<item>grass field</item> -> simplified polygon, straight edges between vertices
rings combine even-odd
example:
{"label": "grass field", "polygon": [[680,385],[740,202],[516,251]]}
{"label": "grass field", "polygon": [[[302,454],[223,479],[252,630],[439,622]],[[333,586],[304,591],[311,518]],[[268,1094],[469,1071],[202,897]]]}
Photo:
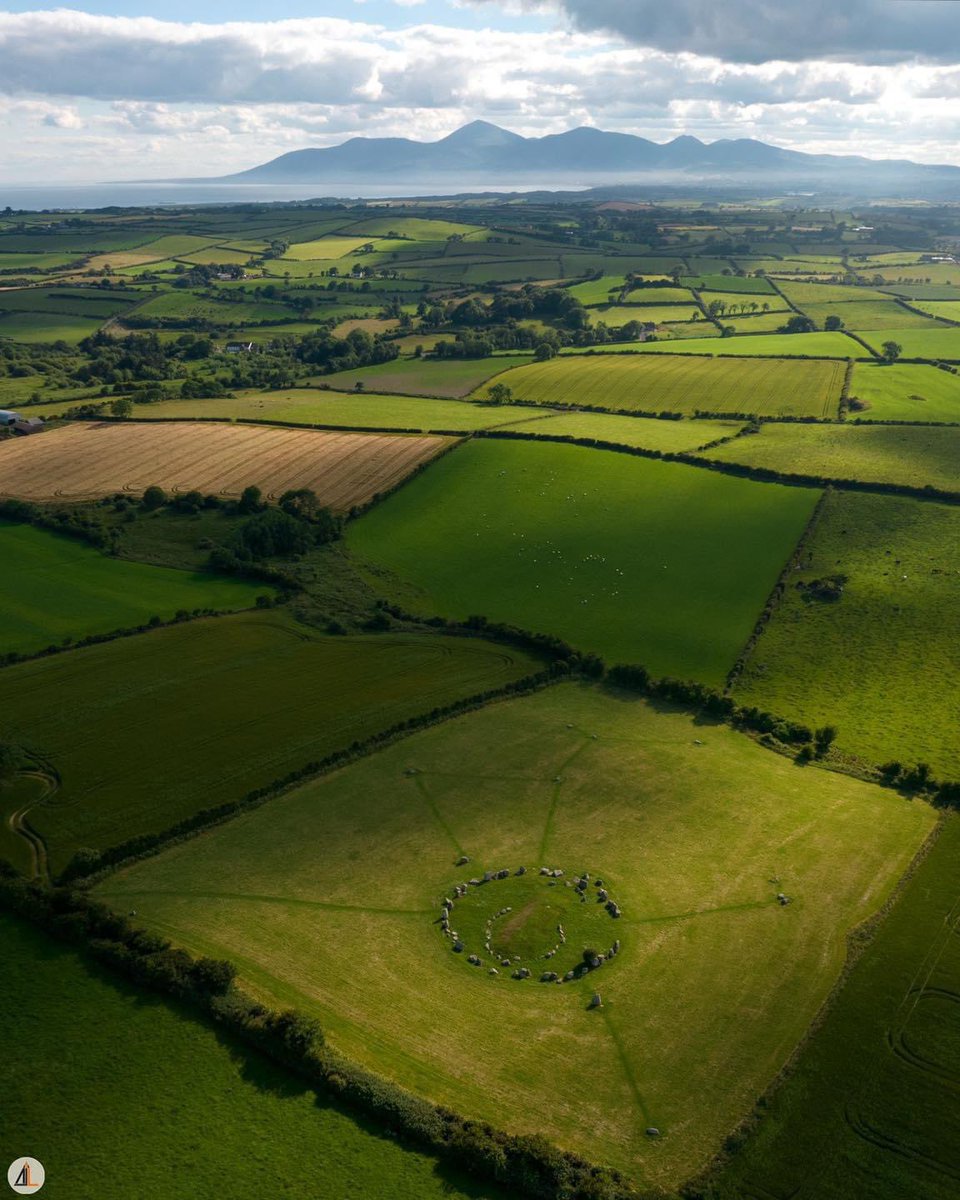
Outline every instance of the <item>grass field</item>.
{"label": "grass field", "polygon": [[[629,304],[679,304],[693,309],[698,307],[697,302],[690,288],[667,286],[661,287],[649,287],[635,288],[630,291],[627,298]],[[570,290],[577,292],[575,288]]]}
{"label": "grass field", "polygon": [[210,608],[227,611],[253,607],[257,596],[269,591],[268,586],[212,574],[150,567],[105,556],[90,545],[28,526],[0,522],[0,561],[4,563],[5,583],[0,595],[0,652],[30,653],[63,641],[141,624],[155,614],[167,621],[180,609]]}
{"label": "grass field", "polygon": [[[960,327],[947,327],[923,329],[898,327],[876,332],[867,331],[862,335],[865,341],[879,353],[884,342],[890,340],[900,344],[902,348],[902,357],[926,359],[936,361],[960,362]],[[0,331],[4,323],[0,322]]]}
{"label": "grass field", "polygon": [[838,728],[838,748],[877,764],[897,759],[909,764],[925,760],[939,778],[960,778],[960,752],[955,735],[955,715],[960,704],[960,680],[956,652],[960,630],[960,509],[925,501],[837,492],[828,498],[797,582],[841,574],[848,576],[841,600],[832,604],[804,599],[804,593],[793,586],[759,640],[735,693],[738,699],[814,725],[833,723]]}
{"label": "grass field", "polygon": [[102,323],[101,319],[48,313],[9,312],[0,317],[0,341],[7,339],[17,342],[34,344],[63,342],[73,346],[96,332]]}
{"label": "grass field", "polygon": [[[634,354],[561,356],[544,363],[535,363],[513,370],[499,381],[510,387],[516,399],[547,404],[582,405],[655,412],[747,412],[762,415],[834,416],[837,412],[844,368],[840,362],[819,361],[791,362],[768,360],[753,362],[731,359],[639,356]],[[484,397],[490,388],[483,386],[474,394]],[[724,339],[724,351],[735,339]]]}
{"label": "grass field", "polygon": [[914,306],[935,317],[960,323],[960,300],[955,299],[946,301],[928,300],[922,300],[915,301]]}
{"label": "grass field", "polygon": [[233,800],[339,748],[438,705],[500,685],[536,669],[530,656],[475,640],[407,635],[325,637],[280,613],[256,613],[198,621],[14,666],[0,672],[0,737],[17,742],[58,773],[61,785],[50,801],[32,810],[29,822],[46,841],[52,871],[60,870],[78,847],[106,848],[139,833],[163,830],[193,812]]}
{"label": "grass field", "polygon": [[601,322],[612,328],[619,328],[630,322],[637,322],[661,324],[671,322],[690,322],[695,312],[698,320],[703,320],[703,315],[699,307],[694,301],[689,305],[658,305],[644,304],[614,305],[594,307],[588,311],[588,324],[592,327]]}
{"label": "grass field", "polygon": [[[0,1004],[17,1022],[16,1057],[5,1055],[0,1068],[0,1085],[7,1100],[0,1148],[7,1163],[26,1149],[41,1156],[47,1173],[44,1194],[52,1200],[80,1200],[91,1195],[90,1176],[109,1174],[113,1187],[140,1200],[169,1200],[182,1176],[190,1176],[190,1194],[203,1198],[226,1194],[239,1200],[253,1200],[270,1193],[298,1195],[306,1177],[317,1200],[357,1200],[384,1193],[402,1200],[463,1200],[490,1194],[423,1155],[401,1148],[231,1038],[88,962],[24,924],[1,915],[0,936],[4,949]],[[136,1154],[117,1154],[118,1145],[136,1147]]]}
{"label": "grass field", "polygon": [[[839,359],[870,359],[870,354],[860,344],[840,332],[815,332],[806,334],[759,334],[753,337],[741,337],[723,341],[722,346],[708,340],[694,339],[680,343],[669,341],[646,342],[637,346],[638,351],[649,353],[711,354],[729,356],[755,356],[832,358]],[[738,318],[734,317],[727,323],[736,324]],[[790,314],[784,314],[785,321]]]}
{"label": "grass field", "polygon": [[618,297],[620,293],[626,285],[626,277],[622,274],[604,275],[598,279],[576,284],[567,289],[569,293],[579,299],[582,304],[587,305],[605,304]]}
{"label": "grass field", "polygon": [[[733,326],[738,336],[751,335],[766,333],[774,333],[782,327],[787,316],[782,310],[773,312],[754,314],[726,313],[719,319],[724,326]],[[721,353],[720,348],[716,350]]]}
{"label": "grass field", "polygon": [[0,494],[30,499],[85,499],[122,491],[137,493],[154,484],[171,492],[198,491],[236,496],[253,483],[271,500],[291,488],[312,488],[323,505],[345,511],[392,487],[449,445],[443,438],[340,433],[224,424],[158,423],[142,424],[75,422],[30,438],[17,439],[0,448]]}
{"label": "grass field", "polygon": [[420,610],[464,618],[474,613],[558,636],[611,662],[642,662],[654,672],[721,682],[746,639],[817,498],[817,491],[756,484],[696,469],[572,446],[475,440],[464,445],[348,528],[348,545],[362,559],[396,574],[398,590]]}
{"label": "grass field", "polygon": [[313,389],[292,389],[287,391],[241,392],[235,397],[218,399],[161,401],[150,405],[146,411],[152,417],[208,417],[268,420],[307,424],[327,424],[349,428],[380,427],[420,430],[469,431],[512,423],[541,415],[523,406],[497,406],[453,400],[370,393],[346,393]]}
{"label": "grass field", "polygon": [[891,300],[877,301],[850,302],[842,304],[806,304],[802,311],[822,328],[827,317],[833,315],[838,316],[843,322],[846,329],[857,331],[897,329],[909,329],[940,328],[932,318],[913,313]]}
{"label": "grass field", "polygon": [[[421,1094],[513,1130],[541,1131],[559,1143],[637,1173],[647,1183],[673,1184],[704,1163],[796,1045],[841,968],[846,930],[880,905],[934,820],[928,808],[852,779],[794,765],[728,729],[585,686],[561,685],[525,700],[500,704],[422,734],[108,880],[99,889],[104,898],[196,951],[229,957],[239,965],[243,982],[273,1002],[314,1011],[339,1049]],[[520,954],[540,954],[558,938],[545,905],[575,906],[564,953],[580,953],[588,923],[603,949],[619,938],[622,951],[593,976],[561,986],[489,976],[489,955],[479,971],[452,952],[437,927],[438,904],[458,879],[526,865],[529,898],[502,932]],[[543,864],[602,878],[624,913],[617,921],[578,909],[561,882],[552,894],[537,873]],[[470,922],[470,903],[492,913],[520,889],[515,879],[471,894],[452,914]],[[594,989],[604,997],[601,1011],[585,1011]],[[459,872],[451,865],[462,851],[473,861]],[[780,889],[793,898],[785,909],[775,899]],[[643,1136],[650,1125],[662,1131],[657,1142]]]}
{"label": "grass field", "polygon": [[960,821],[948,820],[938,841],[851,976],[827,1020],[804,1051],[796,1072],[775,1096],[756,1134],[724,1172],[717,1200],[760,1200],[772,1196],[789,1196],[798,1200],[905,1200],[954,1200],[960,1189],[960,1151],[955,1133],[960,1125],[960,1061],[958,1057],[956,1009],[960,988],[960,916],[957,881],[960,876]]}
{"label": "grass field", "polygon": [[691,451],[717,439],[732,436],[742,427],[740,422],[703,419],[693,420],[666,420],[601,413],[565,413],[550,416],[547,410],[539,411],[525,409],[525,417],[514,421],[505,428],[540,436],[567,436],[593,439],[666,452]]}
{"label": "grass field", "polygon": [[198,318],[222,324],[239,325],[245,322],[270,321],[281,321],[296,316],[293,310],[280,304],[257,302],[226,302],[207,298],[185,290],[162,292],[142,305],[137,316],[171,320],[190,320]]}
{"label": "grass field", "polygon": [[[426,358],[409,358],[322,376],[318,381],[332,388],[347,391],[354,391],[358,382],[366,389],[374,392],[408,394],[454,398],[466,396],[486,380],[515,366],[531,362],[532,355],[497,355],[481,359],[456,359],[438,360]],[[425,346],[432,345],[430,337],[425,335],[421,340]]]}
{"label": "grass field", "polygon": [[784,280],[778,283],[779,290],[797,307],[806,312],[806,305],[853,303],[867,301],[889,301],[889,296],[878,290],[866,287]]}
{"label": "grass field", "polygon": [[[766,278],[751,276],[726,276],[722,274],[702,274],[693,278],[685,277],[685,282],[699,290],[708,292],[725,291],[761,297],[761,301],[777,294],[773,286]],[[712,297],[708,296],[704,298],[708,302]]]}
{"label": "grass field", "polygon": [[786,473],[806,473],[833,479],[902,484],[915,487],[929,486],[960,493],[960,428],[950,428],[874,425],[810,425],[766,423],[759,434],[741,437],[708,452],[708,456],[721,461],[741,463]]}
{"label": "grass field", "polygon": [[861,420],[893,420],[945,422],[960,422],[960,377],[928,365],[893,364],[887,365],[857,363],[854,370],[849,394],[867,404],[867,409],[852,415]]}

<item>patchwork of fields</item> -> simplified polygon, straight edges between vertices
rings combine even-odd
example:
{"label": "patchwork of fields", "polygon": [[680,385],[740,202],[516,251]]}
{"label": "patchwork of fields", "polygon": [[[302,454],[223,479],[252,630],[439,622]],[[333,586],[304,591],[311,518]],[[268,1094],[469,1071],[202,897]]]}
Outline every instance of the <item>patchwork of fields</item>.
{"label": "patchwork of fields", "polygon": [[[52,1200],[78,1200],[105,1179],[141,1197],[312,1192],[325,1198],[498,1197],[479,1170],[519,1196],[741,1200],[952,1200],[960,1180],[957,913],[960,781],[960,504],[960,343],[960,227],[949,205],[822,209],[803,199],[646,202],[479,194],[466,198],[0,214],[0,410],[0,533],[0,870],[49,883],[74,861],[106,903],[173,942],[168,968],[187,952],[228,959],[257,1001],[320,1019],[351,1114],[211,1028],[201,1011],[161,1002],[0,914],[4,959],[0,998],[15,1015],[16,1043],[0,1067],[10,1153],[41,1152]],[[604,669],[626,662],[663,678],[654,701],[613,689]],[[142,859],[173,826],[219,805],[233,816]],[[624,1189],[557,1157],[553,1145],[625,1172]],[[449,1141],[443,1166],[414,1149],[427,1125]],[[518,1149],[465,1117],[536,1137]],[[37,436],[19,438],[16,414],[48,422]],[[712,465],[655,461],[684,451],[711,456]],[[369,1116],[374,1094],[390,1106],[383,1128]],[[782,474],[777,484],[744,478],[753,467]],[[152,944],[135,934],[118,958]]]}
{"label": "patchwork of fields", "polygon": [[[796,1045],[842,967],[846,932],[880,906],[934,822],[930,810],[869,785],[811,767],[804,771],[728,729],[579,685],[560,685],[529,699],[497,705],[423,733],[104,882],[98,894],[198,953],[227,955],[240,966],[243,983],[270,1004],[294,1005],[319,1016],[335,1045],[364,1065],[448,1106],[517,1131],[541,1130],[557,1143],[628,1170],[648,1184],[674,1185],[702,1165]],[[438,905],[458,879],[526,865],[535,889],[541,864],[566,870],[563,901],[578,907],[566,886],[579,871],[602,878],[624,913],[597,937],[621,942],[621,952],[588,978],[560,986],[489,975],[490,955],[478,969],[450,949],[437,924]],[[501,903],[495,880],[477,900],[491,915]],[[603,1010],[586,1010],[594,990],[603,993]],[[654,1143],[643,1134],[653,1124],[663,1136]],[[778,905],[777,890],[791,894],[790,906]],[[472,861],[459,871],[452,865],[462,853]]]}
{"label": "patchwork of fields", "polygon": [[153,484],[172,492],[198,491],[237,496],[249,485],[257,485],[270,499],[294,488],[312,488],[322,504],[344,511],[390,489],[449,445],[441,438],[332,433],[235,425],[78,423],[0,448],[0,495],[31,499],[88,498],[120,492],[140,493]]}
{"label": "patchwork of fields", "polygon": [[599,653],[609,662],[641,662],[656,674],[698,678],[719,686],[734,661],[817,501],[818,491],[753,483],[694,468],[563,445],[474,440],[464,445],[349,527],[347,544],[361,562],[390,572],[393,580],[380,583],[417,611],[464,619],[475,613],[561,637],[579,649]]}

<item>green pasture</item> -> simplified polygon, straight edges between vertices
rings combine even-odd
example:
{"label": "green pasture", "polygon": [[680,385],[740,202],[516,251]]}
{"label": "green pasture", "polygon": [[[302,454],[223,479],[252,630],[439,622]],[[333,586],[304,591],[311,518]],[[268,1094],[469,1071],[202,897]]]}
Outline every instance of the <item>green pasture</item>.
{"label": "green pasture", "polygon": [[[929,763],[938,778],[960,778],[960,751],[955,734],[960,688],[956,651],[960,630],[960,508],[901,497],[837,492],[827,498],[818,526],[784,599],[757,644],[735,689],[735,698],[817,727],[830,722],[838,728],[838,749],[875,765],[898,759],[906,764]],[[795,585],[837,575],[847,576],[841,598],[834,602],[817,601]]]}
{"label": "green pasture", "polygon": [[0,312],[21,312],[77,316],[88,316],[103,320],[122,312],[141,297],[137,292],[107,292],[96,289],[71,289],[58,287],[49,289],[29,288],[0,291]]}
{"label": "green pasture", "polygon": [[[443,359],[419,358],[397,359],[386,363],[323,375],[318,381],[333,389],[355,391],[359,382],[365,389],[380,393],[393,393],[456,398],[466,396],[492,377],[515,367],[532,361],[532,356],[524,354],[505,354],[479,359]],[[424,346],[430,344],[430,337],[423,337]]]}
{"label": "green pasture", "polygon": [[[869,359],[871,354],[859,343],[842,333],[828,332],[816,332],[805,334],[759,334],[755,336],[739,336],[735,339],[724,340],[721,345],[706,339],[692,339],[680,342],[658,340],[639,344],[636,349],[641,353],[708,354],[742,357],[810,358]],[[737,317],[730,322],[735,325]],[[784,314],[784,320],[788,319],[788,314]]]}
{"label": "green pasture", "polygon": [[447,455],[348,528],[347,544],[360,561],[394,576],[377,576],[377,584],[419,611],[464,619],[473,613],[561,637],[581,650],[596,652],[610,662],[642,662],[654,672],[720,683],[734,662],[817,499],[817,491],[751,483],[699,469],[566,445],[474,440]]}
{"label": "green pasture", "polygon": [[[234,960],[244,985],[277,1006],[294,1005],[319,1017],[332,1044],[363,1065],[458,1111],[519,1132],[541,1132],[560,1145],[625,1169],[646,1185],[674,1186],[709,1159],[796,1046],[841,971],[847,931],[879,907],[934,822],[929,808],[852,778],[795,765],[728,728],[585,685],[563,684],[522,700],[506,702],[423,732],[101,883],[99,896],[190,949]],[[620,952],[587,978],[564,984],[516,979],[480,945],[480,968],[454,953],[438,927],[439,902],[461,881],[523,866],[535,877],[522,890],[516,876],[477,887],[452,910],[452,925],[465,937],[488,917],[497,922],[492,944],[540,959],[559,939],[550,910],[570,910],[569,884],[581,871],[590,873],[586,910],[565,921],[567,940],[557,961],[620,943]],[[594,879],[601,879],[623,914],[611,920],[598,903]],[[539,867],[563,870],[554,903]],[[586,1008],[594,991],[603,997],[601,1010]]]}
{"label": "green pasture", "polygon": [[942,286],[960,286],[960,264],[933,264],[928,263],[904,266],[891,266],[870,268],[870,274],[878,274],[886,281],[894,283],[923,283]]}
{"label": "green pasture", "polygon": [[890,365],[858,363],[854,369],[849,395],[866,404],[865,410],[851,415],[862,421],[878,420],[960,422],[960,377],[930,365],[897,363]]}
{"label": "green pasture", "polygon": [[80,316],[25,312],[9,312],[0,316],[0,341],[7,339],[17,342],[31,344],[43,344],[61,341],[74,346],[97,331],[103,322],[99,319],[85,318]]}
{"label": "green pasture", "polygon": [[653,323],[658,324],[670,322],[688,323],[693,319],[705,321],[702,311],[696,301],[691,300],[690,304],[657,305],[633,303],[622,305],[594,306],[588,310],[588,325],[595,326],[601,322],[611,327],[618,328],[630,322]]}
{"label": "green pasture", "polygon": [[954,1200],[960,1187],[960,1097],[956,1002],[960,991],[960,949],[957,882],[960,877],[960,822],[952,817],[850,977],[826,1019],[803,1052],[794,1073],[775,1094],[754,1135],[723,1171],[716,1192],[718,1200],[788,1195],[796,1200],[905,1200]]}
{"label": "green pasture", "polygon": [[338,259],[353,253],[360,248],[375,240],[369,237],[357,236],[341,236],[331,235],[313,241],[299,242],[290,245],[284,256],[284,260],[288,259],[297,262],[306,260],[329,259]]}
{"label": "green pasture", "polygon": [[632,305],[645,304],[659,304],[664,305],[675,304],[696,309],[698,305],[692,291],[688,288],[671,286],[655,287],[649,287],[635,288],[628,292],[627,302]]}
{"label": "green pasture", "polygon": [[[726,313],[718,318],[723,326],[732,326],[739,337],[763,333],[776,333],[790,316],[781,310],[767,313]],[[704,295],[703,300],[708,301],[708,295]]]}
{"label": "green pasture", "polygon": [[[748,412],[762,415],[835,416],[844,372],[842,363],[818,360],[788,362],[775,359],[752,361],[724,358],[638,355],[634,354],[564,355],[545,362],[522,366],[497,379],[510,387],[515,399],[547,404],[581,405],[652,412],[671,411],[693,414],[698,411],[726,413]],[[723,339],[724,352],[736,341],[747,339]],[[475,393],[479,398],[487,394],[490,386],[482,386]]]}
{"label": "green pasture", "polygon": [[740,315],[744,316],[763,312],[766,305],[766,311],[785,311],[789,306],[780,294],[773,295],[716,290],[702,296],[705,307],[719,301],[727,307],[723,316],[723,320]]}
{"label": "green pasture", "polygon": [[551,415],[548,409],[534,410],[526,408],[524,418],[513,418],[504,428],[537,436],[566,436],[591,439],[664,452],[693,451],[710,442],[735,435],[741,427],[741,422],[704,419],[690,420],[655,419],[603,413],[573,412]]}
{"label": "green pasture", "polygon": [[402,1147],[242,1044],[197,1020],[190,1012],[147,993],[14,918],[0,914],[0,939],[5,950],[0,995],[4,1011],[16,1017],[16,1039],[0,1065],[0,1084],[7,1099],[0,1145],[6,1163],[27,1150],[41,1157],[47,1175],[43,1194],[53,1200],[74,1200],[91,1195],[91,1177],[108,1175],[117,1191],[144,1200],[167,1200],[187,1178],[191,1195],[256,1200],[272,1192],[298,1195],[307,1177],[316,1200],[354,1200],[386,1193],[401,1200],[458,1200],[495,1194],[422,1154]]}
{"label": "green pasture", "polygon": [[930,486],[960,494],[960,428],[869,424],[847,424],[817,425],[765,423],[759,433],[740,437],[709,452],[708,456],[719,461],[734,462],[785,473],[806,473],[830,479],[899,484],[914,487]]}
{"label": "green pasture", "polygon": [[880,354],[883,343],[889,340],[898,343],[902,349],[902,357],[926,359],[933,361],[960,361],[960,327],[922,328],[899,327],[886,329],[881,332],[866,332],[861,336]]}
{"label": "green pasture", "polygon": [[150,241],[131,244],[131,248],[135,247],[137,253],[151,255],[158,260],[179,258],[201,251],[212,244],[217,239],[207,236],[175,233]]}
{"label": "green pasture", "polygon": [[185,289],[178,289],[160,293],[141,306],[137,315],[142,317],[176,319],[189,319],[200,318],[220,324],[238,325],[248,321],[282,321],[295,316],[293,310],[283,305],[260,301],[219,301],[202,296]]}
{"label": "green pasture", "polygon": [[960,300],[956,299],[940,301],[936,300],[925,300],[921,299],[914,302],[913,307],[918,308],[936,318],[942,318],[960,325]]}
{"label": "green pasture", "polygon": [[385,237],[394,235],[419,241],[442,241],[454,235],[467,236],[481,232],[480,226],[460,222],[437,219],[388,215],[383,217],[365,218],[344,228],[351,235],[370,237]]}
{"label": "green pasture", "polygon": [[232,398],[160,401],[138,409],[137,414],[174,419],[189,417],[212,417],[226,420],[251,419],[302,424],[332,425],[347,428],[384,428],[465,432],[523,421],[541,416],[537,410],[515,405],[499,406],[455,400],[371,393],[348,393],[310,389],[293,389],[281,391],[240,391]]}
{"label": "green pasture", "polygon": [[88,544],[29,526],[0,523],[0,560],[4,565],[5,584],[0,594],[0,652],[33,653],[49,645],[142,624],[155,615],[169,621],[180,609],[211,608],[219,611],[252,608],[258,595],[272,591],[267,585],[201,572],[192,572],[155,568],[106,556]]}
{"label": "green pasture", "polygon": [[[699,290],[713,293],[717,291],[768,297],[777,295],[773,285],[764,277],[714,274],[701,274],[695,277],[685,277],[685,282],[690,286]],[[712,295],[705,298],[708,303]]]}
{"label": "green pasture", "polygon": [[59,871],[79,847],[105,848],[141,833],[161,831],[194,812],[236,799],[353,742],[438,705],[500,685],[537,669],[529,655],[475,640],[411,635],[323,636],[277,611],[192,622],[10,667],[0,673],[0,738],[17,742],[59,776],[59,788],[50,801],[32,810],[29,821],[47,843],[52,871]]}
{"label": "green pasture", "polygon": [[606,304],[617,298],[626,285],[626,277],[622,274],[615,275],[603,275],[598,279],[576,284],[566,290],[584,305]]}
{"label": "green pasture", "polygon": [[[4,252],[0,249],[0,274],[37,270],[42,273],[52,272],[76,262],[82,256],[76,253],[62,252],[34,253],[24,253]],[[0,248],[4,245],[6,238],[0,238]]]}
{"label": "green pasture", "polygon": [[896,329],[911,329],[938,328],[937,323],[930,317],[912,312],[893,300],[871,301],[804,305],[803,312],[821,328],[828,316],[836,316],[841,319],[845,328],[856,331]]}
{"label": "green pasture", "polygon": [[826,304],[834,305],[861,301],[889,301],[889,296],[882,292],[872,288],[859,286],[795,281],[780,281],[778,285],[779,289],[793,305],[805,311],[807,305]]}

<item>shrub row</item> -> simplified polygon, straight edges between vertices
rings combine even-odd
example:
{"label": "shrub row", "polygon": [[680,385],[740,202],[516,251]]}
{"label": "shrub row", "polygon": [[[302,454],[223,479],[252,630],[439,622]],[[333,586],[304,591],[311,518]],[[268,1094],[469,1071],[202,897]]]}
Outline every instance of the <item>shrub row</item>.
{"label": "shrub row", "polygon": [[250,791],[239,799],[199,811],[168,829],[159,832],[139,835],[105,850],[80,850],[73,857],[58,878],[58,884],[68,884],[83,879],[89,881],[118,867],[154,855],[163,848],[186,840],[201,831],[223,823],[243,812],[257,807],[281,792],[331,771],[419,730],[506,697],[530,693],[569,675],[571,670],[564,662],[555,662],[538,672],[495,688],[460,699],[397,723],[382,731],[317,760],[312,761],[263,787]]}
{"label": "shrub row", "polygon": [[676,462],[754,481],[815,488],[834,487],[845,490],[881,494],[890,494],[922,499],[932,499],[951,504],[960,504],[960,492],[949,491],[928,485],[921,487],[904,484],[827,477],[810,474],[783,472],[761,467],[704,458],[697,453],[659,451],[596,439],[566,435],[535,434],[507,429],[477,430],[476,437],[555,442],[606,450],[666,462]]}
{"label": "shrub row", "polygon": [[543,1200],[655,1200],[655,1193],[641,1194],[617,1172],[594,1165],[576,1155],[559,1150],[541,1135],[512,1135],[430,1103],[352,1063],[326,1047],[322,1029],[314,1020],[293,1010],[276,1012],[254,1001],[235,986],[235,969],[231,963],[206,957],[195,958],[85,895],[66,888],[48,888],[24,880],[6,863],[0,867],[0,907],[24,917],[59,938],[81,948],[102,963],[142,985],[187,1002],[255,1048],[357,1110],[372,1117],[392,1131],[478,1175]]}

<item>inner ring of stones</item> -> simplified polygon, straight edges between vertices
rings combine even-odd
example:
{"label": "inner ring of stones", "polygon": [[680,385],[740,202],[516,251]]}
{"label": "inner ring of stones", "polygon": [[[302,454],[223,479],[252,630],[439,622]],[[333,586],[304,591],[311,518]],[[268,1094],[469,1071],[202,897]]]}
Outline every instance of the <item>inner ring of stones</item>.
{"label": "inner ring of stones", "polygon": [[536,872],[522,866],[489,871],[452,885],[442,900],[437,925],[453,952],[474,968],[483,968],[492,979],[500,976],[558,984],[573,982],[602,968],[620,953],[621,946],[615,924],[623,913],[602,877],[593,877],[587,872],[569,875],[561,868],[543,866]]}

